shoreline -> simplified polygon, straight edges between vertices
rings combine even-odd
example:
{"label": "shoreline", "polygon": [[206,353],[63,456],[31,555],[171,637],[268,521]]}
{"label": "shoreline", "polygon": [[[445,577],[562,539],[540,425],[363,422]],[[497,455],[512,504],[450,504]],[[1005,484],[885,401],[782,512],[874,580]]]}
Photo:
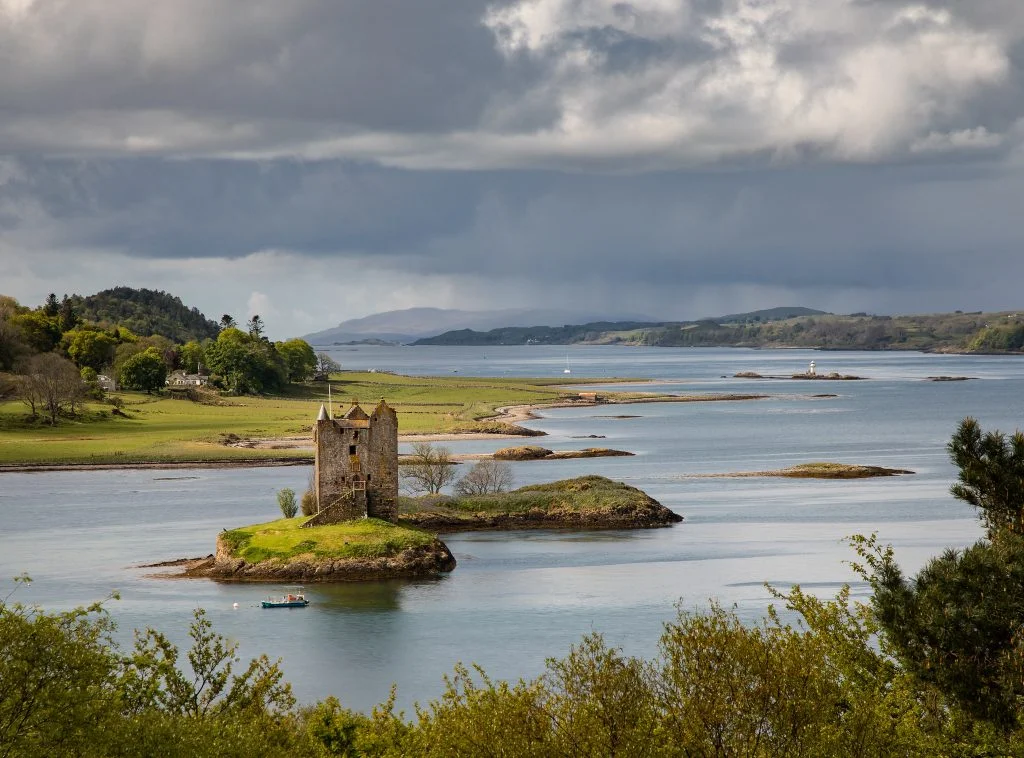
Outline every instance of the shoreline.
{"label": "shoreline", "polygon": [[[308,450],[310,454],[284,457],[269,457],[183,461],[144,461],[88,463],[44,463],[0,464],[0,473],[40,473],[44,472],[137,469],[150,470],[247,468],[312,465],[314,459],[311,436],[242,440],[233,447],[256,450]],[[771,394],[715,393],[703,395],[657,395],[601,401],[568,401],[498,407],[496,415],[480,420],[514,424],[541,418],[535,411],[548,409],[594,407],[648,403],[749,401],[771,399]],[[399,434],[399,442],[445,442],[483,440],[530,439],[536,435],[505,434],[477,432],[443,432]],[[452,456],[458,460],[478,460],[487,454],[468,453]]]}
{"label": "shoreline", "polygon": [[102,463],[8,464],[0,465],[0,473],[33,473],[63,471],[113,470],[134,469],[163,470],[188,469],[215,469],[293,466],[302,465],[312,465],[313,457],[297,456],[288,458],[227,459],[219,460],[148,462],[144,461],[117,463]]}

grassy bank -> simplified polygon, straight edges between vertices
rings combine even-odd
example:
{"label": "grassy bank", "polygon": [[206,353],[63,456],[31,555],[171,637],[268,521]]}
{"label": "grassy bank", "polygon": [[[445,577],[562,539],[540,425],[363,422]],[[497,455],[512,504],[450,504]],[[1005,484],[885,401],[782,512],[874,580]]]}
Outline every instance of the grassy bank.
{"label": "grassy bank", "polygon": [[[112,415],[111,405],[91,404],[81,418],[64,420],[56,427],[26,421],[27,408],[18,401],[0,402],[0,465],[23,464],[112,464],[137,462],[208,461],[293,457],[311,459],[310,451],[283,449],[246,449],[225,444],[233,439],[272,438],[308,435],[320,404],[327,401],[326,383],[292,388],[287,395],[276,397],[227,397],[208,404],[136,393],[114,393],[122,399],[124,416]],[[401,433],[439,433],[495,430],[494,422],[484,421],[502,406],[557,402],[571,394],[560,385],[569,384],[568,379],[493,379],[485,378],[413,377],[382,373],[344,372],[330,382],[336,410],[354,397],[371,404],[382,396],[397,410]]]}
{"label": "grassy bank", "polygon": [[562,527],[599,528],[638,528],[668,525],[683,520],[641,490],[600,476],[592,475],[542,484],[530,485],[505,493],[453,498],[443,497],[400,498],[399,520],[418,527],[442,531],[455,531],[461,529],[553,528]]}
{"label": "grassy bank", "polygon": [[[647,503],[651,499],[641,490],[600,476],[592,475],[548,483],[525,486],[507,493],[459,497],[439,502],[435,507],[457,512],[515,512],[533,510],[569,509],[584,512],[624,505],[633,506]],[[416,510],[415,499],[403,499],[403,509]]]}
{"label": "grassy bank", "polygon": [[233,556],[251,563],[268,560],[288,560],[302,556],[311,556],[318,559],[384,558],[397,555],[408,548],[430,546],[436,539],[427,533],[375,519],[362,519],[339,524],[302,529],[301,525],[307,520],[303,516],[235,529],[221,534],[219,538],[229,545]]}

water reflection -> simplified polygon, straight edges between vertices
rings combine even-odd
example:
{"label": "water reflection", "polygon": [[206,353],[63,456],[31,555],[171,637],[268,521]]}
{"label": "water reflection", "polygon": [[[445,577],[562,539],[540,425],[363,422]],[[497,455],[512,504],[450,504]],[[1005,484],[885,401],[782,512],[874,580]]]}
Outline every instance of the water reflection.
{"label": "water reflection", "polygon": [[306,587],[306,596],[316,603],[317,608],[329,613],[375,613],[401,610],[403,593],[418,586],[434,584],[445,579],[413,582],[407,581],[391,581],[356,583],[320,584]]}

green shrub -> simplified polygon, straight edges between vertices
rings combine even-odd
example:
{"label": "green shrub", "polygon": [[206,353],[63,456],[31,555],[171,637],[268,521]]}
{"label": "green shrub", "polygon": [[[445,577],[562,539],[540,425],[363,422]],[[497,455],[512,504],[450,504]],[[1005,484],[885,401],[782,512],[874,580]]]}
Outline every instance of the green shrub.
{"label": "green shrub", "polygon": [[294,518],[298,512],[298,506],[294,490],[288,488],[280,490],[277,494],[277,500],[282,513],[285,518]]}
{"label": "green shrub", "polygon": [[311,516],[317,514],[317,500],[316,495],[312,488],[309,488],[303,494],[300,503],[301,511],[304,516]]}
{"label": "green shrub", "polygon": [[313,471],[310,471],[306,489],[302,494],[300,503],[301,507],[301,511],[304,516],[314,516],[319,510],[318,501],[316,496],[315,475]]}

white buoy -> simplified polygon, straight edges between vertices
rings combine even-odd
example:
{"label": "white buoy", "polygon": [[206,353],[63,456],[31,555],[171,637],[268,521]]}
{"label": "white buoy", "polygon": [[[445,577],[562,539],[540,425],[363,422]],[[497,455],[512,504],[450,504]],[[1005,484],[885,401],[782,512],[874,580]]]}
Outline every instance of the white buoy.
{"label": "white buoy", "polygon": [[233,606],[234,609],[238,609],[239,605],[236,601],[235,603],[234,601]]}

